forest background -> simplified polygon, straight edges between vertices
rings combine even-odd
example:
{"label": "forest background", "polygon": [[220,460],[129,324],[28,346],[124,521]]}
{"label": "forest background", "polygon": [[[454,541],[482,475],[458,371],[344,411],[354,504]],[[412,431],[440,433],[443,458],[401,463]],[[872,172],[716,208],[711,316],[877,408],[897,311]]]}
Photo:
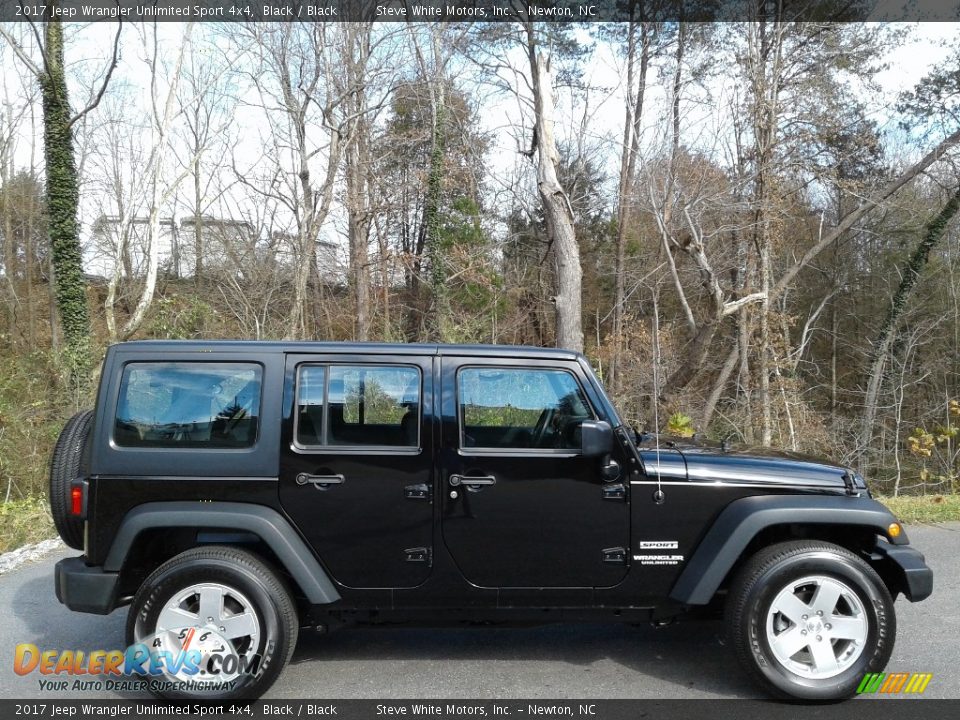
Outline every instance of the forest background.
{"label": "forest background", "polygon": [[960,516],[960,25],[798,21],[775,11],[742,22],[704,23],[638,16],[621,23],[249,23],[0,23],[0,453],[0,551],[51,534],[45,491],[50,450],[66,417],[92,404],[101,357],[108,344],[134,338],[241,338],[529,344],[584,351],[626,420],[636,428],[661,431],[820,455],[856,468],[909,520]]}

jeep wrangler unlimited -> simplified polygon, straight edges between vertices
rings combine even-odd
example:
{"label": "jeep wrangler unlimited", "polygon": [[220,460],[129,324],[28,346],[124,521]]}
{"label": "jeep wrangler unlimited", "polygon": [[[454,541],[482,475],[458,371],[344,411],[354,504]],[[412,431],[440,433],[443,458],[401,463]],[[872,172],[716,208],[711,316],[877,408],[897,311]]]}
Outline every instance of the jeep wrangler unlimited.
{"label": "jeep wrangler unlimited", "polygon": [[[292,655],[300,629],[387,622],[552,622],[571,619],[662,622],[698,609],[724,609],[731,649],[749,674],[773,695],[814,701],[852,696],[865,673],[883,671],[893,648],[896,626],[893,601],[900,593],[916,603],[932,592],[932,573],[891,512],[871,497],[862,477],[843,467],[771,452],[751,454],[636,435],[622,422],[584,356],[569,351],[520,347],[319,343],[138,341],[115,345],[106,354],[95,409],[71,418],[57,443],[51,464],[51,504],[60,536],[84,554],[56,564],[56,597],[73,611],[105,614],[128,604],[127,642],[167,656],[193,652],[191,682],[169,683],[157,691],[168,697],[256,698],[272,684]],[[157,662],[169,680],[185,680],[183,672]]]}

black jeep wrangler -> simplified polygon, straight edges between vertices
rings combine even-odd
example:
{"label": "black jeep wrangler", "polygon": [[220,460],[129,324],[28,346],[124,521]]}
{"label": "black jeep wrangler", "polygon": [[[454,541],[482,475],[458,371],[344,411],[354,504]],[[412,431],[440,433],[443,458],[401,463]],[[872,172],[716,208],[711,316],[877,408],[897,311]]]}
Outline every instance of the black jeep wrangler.
{"label": "black jeep wrangler", "polygon": [[75,611],[105,614],[128,603],[127,642],[159,652],[192,654],[192,674],[158,663],[170,681],[157,691],[168,697],[257,697],[273,683],[293,653],[299,629],[382,622],[550,622],[574,619],[663,622],[695,610],[724,609],[732,649],[748,673],[775,696],[816,700],[850,697],[866,673],[882,671],[892,652],[896,627],[893,600],[900,592],[915,603],[932,592],[932,573],[891,512],[871,497],[862,477],[843,467],[771,453],[751,454],[636,435],[621,420],[584,357],[573,352],[522,347],[316,343],[145,341],[115,345],[107,351],[95,410],[74,416],[53,451],[51,505],[61,538],[84,555],[57,563],[55,588],[60,601]]}

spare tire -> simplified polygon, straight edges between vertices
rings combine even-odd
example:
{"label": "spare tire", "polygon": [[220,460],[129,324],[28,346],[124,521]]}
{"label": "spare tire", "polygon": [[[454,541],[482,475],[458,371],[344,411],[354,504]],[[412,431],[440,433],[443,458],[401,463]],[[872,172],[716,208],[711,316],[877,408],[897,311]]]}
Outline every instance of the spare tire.
{"label": "spare tire", "polygon": [[59,535],[66,544],[75,549],[83,549],[83,520],[70,515],[70,493],[72,480],[85,474],[86,466],[86,447],[93,417],[93,410],[87,410],[78,413],[68,420],[60,434],[53,450],[50,473],[50,485],[49,492],[52,516]]}

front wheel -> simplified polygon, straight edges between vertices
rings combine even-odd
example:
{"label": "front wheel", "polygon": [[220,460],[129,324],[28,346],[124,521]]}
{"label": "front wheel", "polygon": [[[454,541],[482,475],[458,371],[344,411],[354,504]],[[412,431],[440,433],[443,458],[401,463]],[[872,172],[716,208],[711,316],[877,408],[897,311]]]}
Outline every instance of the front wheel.
{"label": "front wheel", "polygon": [[272,685],[291,657],[298,635],[298,615],[285,583],[262,559],[247,551],[225,546],[208,546],[188,550],[163,564],[145,580],[133,599],[127,622],[128,653],[151,693],[167,699],[194,699],[211,700],[256,699]]}
{"label": "front wheel", "polygon": [[867,563],[846,549],[826,542],[794,541],[768,547],[749,560],[735,577],[727,597],[726,617],[729,640],[742,666],[763,688],[780,697],[819,701],[844,699],[853,695],[866,673],[883,671],[892,653],[896,630],[893,601],[883,581]]}

